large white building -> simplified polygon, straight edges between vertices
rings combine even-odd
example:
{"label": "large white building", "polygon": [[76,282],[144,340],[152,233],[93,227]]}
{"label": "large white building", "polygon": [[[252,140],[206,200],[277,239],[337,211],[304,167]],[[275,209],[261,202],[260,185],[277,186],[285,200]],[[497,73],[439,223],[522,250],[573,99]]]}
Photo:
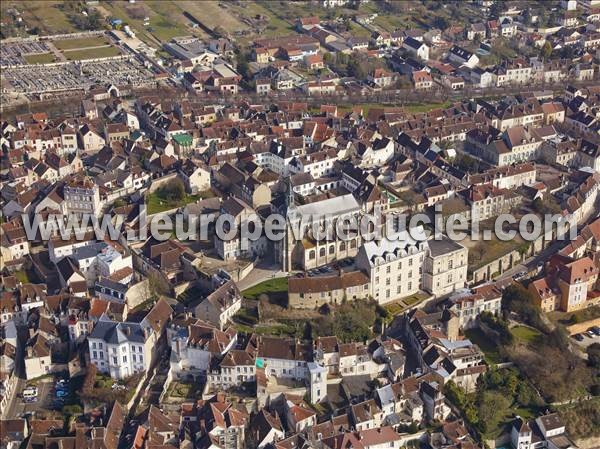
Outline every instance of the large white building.
{"label": "large white building", "polygon": [[463,289],[458,291],[449,298],[449,309],[457,315],[460,328],[469,328],[477,325],[477,320],[481,313],[488,312],[494,315],[499,315],[501,308],[502,291],[496,288],[494,284],[487,284],[471,289]]}
{"label": "large white building", "polygon": [[423,288],[436,296],[441,296],[450,293],[459,288],[463,287],[467,279],[468,249],[444,235],[440,240],[432,239],[428,241],[429,250],[425,258],[424,265]]}
{"label": "large white building", "polygon": [[123,379],[140,372],[146,371],[150,365],[152,352],[155,340],[150,338],[153,331],[150,326],[144,326],[140,323],[126,322],[115,322],[103,314],[88,337],[88,344],[91,363],[95,365],[98,371],[109,375],[115,379]]}
{"label": "large white building", "polygon": [[424,260],[429,250],[424,229],[420,226],[407,231],[400,231],[399,235],[392,240],[384,239],[378,242],[372,241],[365,243],[360,249],[356,260],[357,266],[370,276],[371,297],[379,303],[385,303],[415,294],[421,287],[423,276],[423,269]]}
{"label": "large white building", "polygon": [[101,210],[101,204],[98,186],[89,178],[74,178],[65,184],[63,192],[67,210],[67,214],[74,214],[79,215],[88,214],[97,216]]}

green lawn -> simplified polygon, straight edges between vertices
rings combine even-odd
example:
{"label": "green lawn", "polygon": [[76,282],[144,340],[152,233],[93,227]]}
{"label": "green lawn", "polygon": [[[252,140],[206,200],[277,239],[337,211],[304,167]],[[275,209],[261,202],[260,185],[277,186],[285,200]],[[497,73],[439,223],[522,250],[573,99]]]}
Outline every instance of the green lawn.
{"label": "green lawn", "polygon": [[388,304],[387,304],[383,307],[392,315],[397,315],[403,312],[404,308],[405,309],[399,301],[395,302]]}
{"label": "green lawn", "polygon": [[485,359],[488,364],[496,364],[500,363],[504,361],[499,353],[497,345],[492,341],[478,328],[474,328],[465,331],[465,335],[470,341],[478,346],[484,353]]}
{"label": "green lawn", "polygon": [[428,112],[434,109],[438,109],[440,108],[444,109],[449,107],[453,102],[448,101],[443,103],[426,103],[412,104],[404,106],[407,111],[413,113],[417,113]]}
{"label": "green lawn", "polygon": [[37,54],[25,55],[24,57],[25,61],[29,64],[45,64],[54,62],[55,60],[54,54],[50,53],[40,53],[42,54]]}
{"label": "green lawn", "polygon": [[417,293],[410,296],[390,303],[383,306],[390,314],[394,316],[399,314],[403,312],[412,306],[417,304],[422,301],[428,298],[429,296],[421,293]]}
{"label": "green lawn", "polygon": [[28,274],[25,270],[22,270],[15,272],[14,275],[17,279],[19,281],[24,284],[26,283],[30,283],[31,282],[29,278]]}
{"label": "green lawn", "polygon": [[284,293],[287,294],[288,288],[288,277],[282,277],[280,278],[276,278],[270,279],[247,289],[242,292],[243,296],[249,299],[258,299],[261,294],[275,295]]}
{"label": "green lawn", "polygon": [[68,60],[80,60],[102,58],[117,56],[121,54],[120,50],[118,48],[111,46],[104,47],[99,47],[91,49],[83,50],[74,50],[68,51],[62,52]]}
{"label": "green lawn", "polygon": [[542,334],[538,331],[532,328],[524,326],[516,326],[510,329],[510,330],[514,337],[519,341],[525,343],[535,343],[538,339],[542,337]]}
{"label": "green lawn", "polygon": [[110,44],[110,43],[106,37],[102,36],[95,36],[93,37],[89,37],[69,39],[64,39],[53,41],[53,45],[60,50],[72,50],[85,48],[90,47],[97,47]]}
{"label": "green lawn", "polygon": [[415,25],[410,15],[381,14],[381,11],[379,11],[379,15],[375,18],[374,23],[377,26],[384,29],[386,31],[391,32],[399,28],[405,27],[408,25]]}
{"label": "green lawn", "polygon": [[193,195],[186,194],[184,198],[179,201],[167,200],[160,196],[159,190],[147,196],[147,214],[150,215],[185,206],[186,205],[197,201],[205,197],[201,194],[197,194]]}
{"label": "green lawn", "polygon": [[428,295],[424,294],[417,293],[403,299],[403,302],[409,307],[418,303],[429,297]]}

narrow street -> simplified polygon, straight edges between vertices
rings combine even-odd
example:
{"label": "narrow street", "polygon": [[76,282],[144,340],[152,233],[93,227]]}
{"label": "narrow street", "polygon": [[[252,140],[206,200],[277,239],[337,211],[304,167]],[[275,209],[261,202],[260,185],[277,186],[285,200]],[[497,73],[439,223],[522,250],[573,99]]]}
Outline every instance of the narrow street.
{"label": "narrow street", "polygon": [[22,414],[26,412],[26,407],[30,404],[24,404],[21,398],[18,397],[26,386],[26,379],[24,361],[24,349],[28,336],[28,330],[24,327],[18,327],[17,332],[18,344],[17,344],[15,360],[15,373],[17,376],[17,381],[14,388],[2,418],[21,416]]}

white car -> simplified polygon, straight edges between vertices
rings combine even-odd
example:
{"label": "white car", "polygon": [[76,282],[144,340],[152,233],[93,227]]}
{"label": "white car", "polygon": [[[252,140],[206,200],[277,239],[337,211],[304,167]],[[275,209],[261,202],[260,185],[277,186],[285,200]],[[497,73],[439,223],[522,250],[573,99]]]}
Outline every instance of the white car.
{"label": "white car", "polygon": [[37,397],[38,393],[38,390],[36,386],[28,386],[30,387],[26,387],[23,391],[23,398],[30,398]]}

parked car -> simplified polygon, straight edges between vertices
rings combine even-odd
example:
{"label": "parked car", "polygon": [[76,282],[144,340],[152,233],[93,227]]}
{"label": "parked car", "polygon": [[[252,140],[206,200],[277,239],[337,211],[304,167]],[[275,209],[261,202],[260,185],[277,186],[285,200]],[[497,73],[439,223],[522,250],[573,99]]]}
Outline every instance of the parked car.
{"label": "parked car", "polygon": [[36,386],[27,386],[23,391],[22,395],[24,399],[27,399],[37,397],[38,393],[38,390]]}
{"label": "parked car", "polygon": [[584,340],[584,338],[582,334],[575,334],[574,336],[573,334],[573,338],[578,341],[580,341],[580,342]]}
{"label": "parked car", "polygon": [[68,391],[64,390],[56,390],[56,397],[59,398],[60,398],[68,396]]}
{"label": "parked car", "polygon": [[596,336],[600,336],[600,326],[592,326],[589,330],[593,332]]}
{"label": "parked car", "polygon": [[516,281],[517,281],[521,280],[527,276],[527,272],[523,271],[517,273],[511,278]]}

